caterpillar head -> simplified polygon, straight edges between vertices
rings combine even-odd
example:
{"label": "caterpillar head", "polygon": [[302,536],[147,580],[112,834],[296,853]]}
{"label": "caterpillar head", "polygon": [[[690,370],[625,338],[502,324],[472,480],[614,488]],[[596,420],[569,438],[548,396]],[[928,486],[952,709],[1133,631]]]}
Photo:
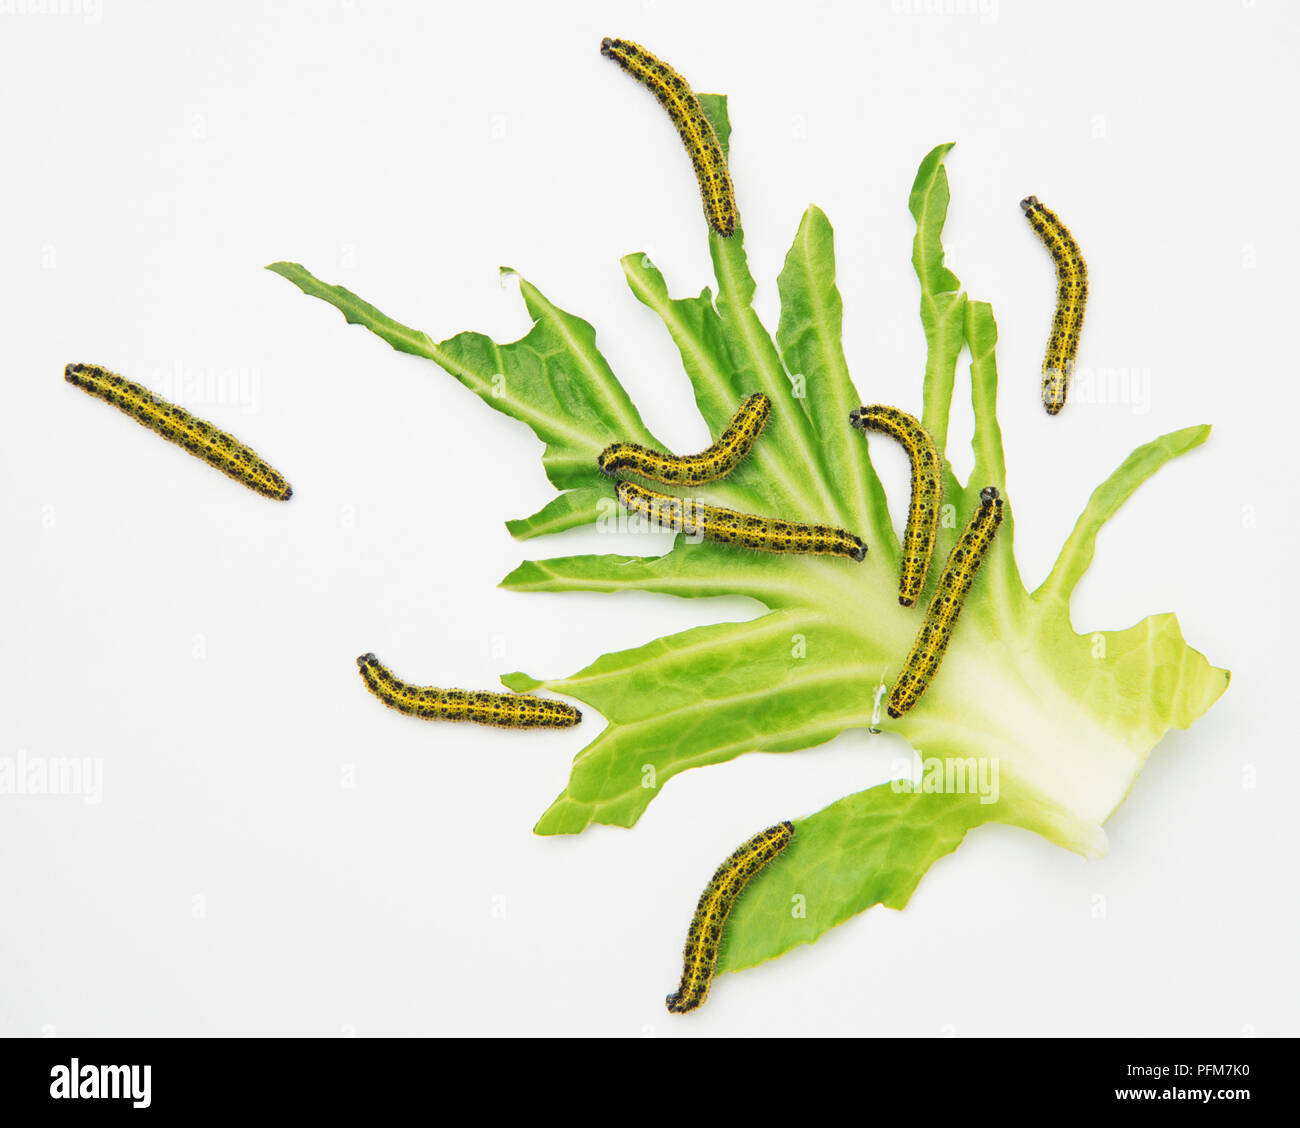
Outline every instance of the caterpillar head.
{"label": "caterpillar head", "polygon": [[987,486],[982,489],[980,495],[980,500],[982,505],[990,505],[1000,500],[1000,495],[998,490],[992,486]]}
{"label": "caterpillar head", "polygon": [[1027,214],[1035,208],[1040,206],[1039,200],[1036,196],[1030,195],[1020,201],[1020,205],[1023,211]]}
{"label": "caterpillar head", "polygon": [[608,477],[614,477],[616,470],[614,460],[618,457],[620,444],[614,444],[604,449],[598,457],[597,464],[600,473]]}

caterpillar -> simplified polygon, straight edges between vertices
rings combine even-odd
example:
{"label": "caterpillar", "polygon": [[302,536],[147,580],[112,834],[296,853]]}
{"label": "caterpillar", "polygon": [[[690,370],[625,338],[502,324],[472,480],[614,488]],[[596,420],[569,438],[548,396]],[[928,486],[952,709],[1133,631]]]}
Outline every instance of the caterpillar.
{"label": "caterpillar", "polygon": [[292,495],[292,489],[281,474],[260,458],[255,452],[232,436],[137,384],[99,366],[69,363],[65,369],[65,380],[127,413],[143,425],[262,495],[277,500],[288,500]]}
{"label": "caterpillar", "polygon": [[678,990],[665,999],[669,1013],[686,1013],[698,1007],[705,1001],[714,971],[727,918],[749,881],[776,859],[789,845],[794,836],[792,823],[785,821],[763,831],[747,841],[728,857],[716,871],[700,898],[689,928],[683,956],[683,972]]}
{"label": "caterpillar", "polygon": [[707,540],[766,552],[844,556],[859,562],[865,558],[867,546],[860,538],[842,529],[830,526],[801,524],[778,519],[745,514],[668,495],[625,481],[619,481],[617,488],[618,499],[625,508],[669,529],[699,534]]}
{"label": "caterpillar", "polygon": [[980,492],[980,504],[951,551],[927,610],[925,618],[899,676],[891,689],[886,710],[892,718],[898,718],[914,706],[937,671],[974,578],[1002,520],[1003,503],[996,488],[989,485]]}
{"label": "caterpillar", "polygon": [[746,398],[716,442],[699,454],[677,458],[634,443],[617,442],[604,449],[598,459],[598,467],[603,474],[611,477],[621,472],[631,472],[663,484],[698,485],[714,481],[726,476],[744,459],[764,428],[770,412],[770,401],[764,393],[755,393]]}
{"label": "caterpillar", "polygon": [[1064,406],[1075,364],[1087,296],[1087,267],[1078,244],[1056,214],[1041,204],[1035,196],[1027,196],[1020,204],[1030,224],[1050,253],[1056,266],[1058,282],[1056,307],[1043,367],[1042,397],[1045,409],[1051,415],[1057,415]]}
{"label": "caterpillar", "polygon": [[416,687],[400,681],[370,652],[357,658],[357,663],[367,688],[385,704],[405,714],[428,720],[466,721],[506,728],[565,728],[578,724],[582,716],[579,710],[566,703],[526,694],[437,689],[433,687]]}
{"label": "caterpillar", "polygon": [[859,407],[850,413],[850,424],[864,431],[871,430],[891,436],[902,444],[908,455],[911,467],[911,495],[908,519],[903,539],[898,600],[903,607],[913,607],[925,584],[934,547],[942,493],[941,459],[932,439],[919,420],[895,407],[876,405]]}
{"label": "caterpillar", "polygon": [[722,237],[731,237],[736,230],[737,214],[733,187],[726,159],[715,131],[686,80],[671,67],[634,42],[606,37],[601,41],[601,54],[612,59],[633,77],[650,89],[673,121],[693,163],[709,225]]}

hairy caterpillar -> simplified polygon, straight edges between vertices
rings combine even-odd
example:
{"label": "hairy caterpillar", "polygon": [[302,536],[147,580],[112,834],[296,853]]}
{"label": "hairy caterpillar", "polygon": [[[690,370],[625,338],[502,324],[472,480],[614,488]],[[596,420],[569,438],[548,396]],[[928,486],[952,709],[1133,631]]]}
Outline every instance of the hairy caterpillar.
{"label": "hairy caterpillar", "polygon": [[749,881],[773,861],[788,847],[794,836],[793,825],[787,821],[764,830],[746,842],[728,857],[716,871],[700,898],[691,922],[684,950],[684,963],[681,981],[677,991],[665,999],[669,1013],[685,1013],[697,1008],[705,1001],[716,964],[727,918]]}
{"label": "hairy caterpillar", "polygon": [[767,552],[845,556],[857,561],[864,560],[867,547],[860,538],[842,529],[823,525],[810,525],[746,514],[668,495],[625,481],[619,481],[617,488],[618,499],[625,508],[669,529],[702,535],[706,540]]}
{"label": "hairy caterpillar", "polygon": [[525,694],[437,689],[433,687],[416,687],[400,681],[370,652],[356,659],[367,688],[386,705],[408,715],[435,720],[464,721],[509,728],[562,728],[574,726],[582,719],[580,711],[567,703]]}
{"label": "hairy caterpillar", "polygon": [[974,578],[1002,520],[1003,503],[996,488],[989,485],[981,491],[979,507],[970,519],[950,554],[926,613],[924,621],[898,678],[891,689],[887,709],[891,717],[898,718],[914,706],[937,671]]}
{"label": "hairy caterpillar", "polygon": [[905,607],[913,607],[925,584],[933,551],[942,495],[941,460],[932,438],[916,418],[894,407],[876,405],[858,408],[850,413],[850,425],[863,430],[872,430],[891,436],[902,444],[908,455],[911,467],[911,495],[908,519],[903,539],[898,602]]}
{"label": "hairy caterpillar", "polygon": [[737,214],[733,187],[725,157],[715,131],[686,80],[671,67],[634,42],[606,37],[601,42],[601,54],[614,60],[618,65],[651,90],[673,121],[692,161],[698,180],[706,217],[711,227],[721,236],[728,237],[735,233]]}
{"label": "hairy caterpillar", "polygon": [[1035,196],[1028,196],[1020,204],[1030,224],[1050,253],[1056,266],[1058,280],[1057,301],[1043,367],[1042,397],[1045,408],[1050,415],[1058,414],[1064,406],[1075,363],[1087,295],[1087,267],[1079,246],[1055,213],[1041,204]]}
{"label": "hairy caterpillar", "polygon": [[224,431],[155,395],[143,387],[99,366],[70,363],[65,370],[65,380],[113,405],[135,418],[138,422],[264,496],[278,500],[289,500],[292,489],[281,474],[264,461],[252,450]]}
{"label": "hairy caterpillar", "polygon": [[665,484],[696,485],[712,482],[729,474],[746,456],[765,426],[770,410],[770,401],[764,393],[755,393],[747,397],[715,443],[699,454],[677,458],[634,443],[617,442],[607,447],[598,457],[598,467],[607,477],[626,471]]}

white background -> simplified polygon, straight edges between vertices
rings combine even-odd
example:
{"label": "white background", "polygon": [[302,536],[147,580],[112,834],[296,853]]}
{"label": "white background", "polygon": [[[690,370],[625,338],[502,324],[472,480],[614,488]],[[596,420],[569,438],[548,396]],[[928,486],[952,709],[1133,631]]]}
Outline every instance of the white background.
{"label": "white background", "polygon": [[[104,797],[0,795],[0,1031],[11,1034],[861,1033],[865,1034],[1296,1034],[1295,512],[1288,469],[1296,453],[1295,8],[1276,2],[1029,4],[712,4],[126,4],[47,15],[0,4],[3,530],[0,756],[99,758]],[[858,732],[799,754],[749,757],[675,778],[632,831],[597,826],[575,839],[530,834],[600,719],[566,732],[524,734],[418,723],[385,710],[363,690],[353,659],[371,649],[414,682],[492,687],[502,672],[565,675],[605,652],[702,622],[751,617],[746,601],[510,594],[494,586],[520,559],[611,547],[588,532],[516,544],[502,526],[550,499],[535,438],[427,363],[401,355],[261,267],[294,259],[439,339],[470,327],[507,341],[528,328],[508,263],[597,327],[600,345],[656,432],[682,451],[708,442],[667,334],[625,288],[618,257],[647,250],[680,296],[712,283],[695,183],[674,132],[653,99],[597,53],[606,33],[641,40],[702,88],[731,94],[732,163],[762,317],[775,326],[775,277],[805,206],[816,201],[835,223],[849,362],[862,396],[918,411],[923,348],[906,200],[919,160],[952,139],[948,261],[973,297],[992,301],[999,321],[1002,418],[1024,578],[1039,583],[1092,489],[1141,441],[1190,423],[1215,423],[1208,445],[1162,470],[1109,525],[1073,607],[1077,629],[1117,628],[1174,609],[1191,644],[1234,673],[1229,692],[1191,732],[1170,734],[1109,826],[1111,855],[1090,864],[1020,830],[987,827],[927,876],[905,914],[877,909],[767,966],[719,980],[705,1008],[682,1020],[664,1013],[693,901],[716,863],[753,831],[882,781],[903,746]],[[1089,256],[1092,289],[1079,365],[1150,370],[1146,404],[1073,402],[1055,421],[1041,412],[1037,376],[1053,303],[1052,268],[1016,203],[1033,191],[1063,215]],[[254,446],[296,486],[289,505],[264,501],[62,382],[68,361],[99,362],[174,396]],[[243,370],[246,384],[189,393],[169,380],[186,371]],[[961,476],[970,468],[964,359],[950,448]],[[902,456],[881,466],[896,500],[907,490]]]}

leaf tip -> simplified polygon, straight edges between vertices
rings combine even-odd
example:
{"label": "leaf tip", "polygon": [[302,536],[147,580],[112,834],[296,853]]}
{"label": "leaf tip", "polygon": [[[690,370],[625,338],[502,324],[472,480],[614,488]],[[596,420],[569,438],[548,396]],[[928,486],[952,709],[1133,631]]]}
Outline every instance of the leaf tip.
{"label": "leaf tip", "polygon": [[[535,562],[526,560],[522,562],[499,582],[497,586],[505,590],[522,590],[528,586],[529,582],[536,579],[537,568]],[[512,522],[507,522],[507,528],[511,525],[526,525],[526,520]]]}
{"label": "leaf tip", "polygon": [[542,815],[533,828],[533,833],[539,836],[551,836],[581,833],[592,822],[590,808],[571,799],[566,791],[560,795]]}
{"label": "leaf tip", "polygon": [[524,518],[509,519],[504,522],[505,528],[511,537],[517,539],[528,539],[532,517],[526,517]]}
{"label": "leaf tip", "polygon": [[661,274],[648,253],[643,251],[626,254],[620,260],[620,264],[626,276],[630,277],[634,275],[649,274],[661,278]]}
{"label": "leaf tip", "polygon": [[918,213],[922,201],[925,197],[929,183],[943,176],[943,191],[946,192],[946,174],[943,167],[944,159],[954,146],[956,142],[947,142],[936,146],[926,155],[918,168],[909,197],[909,209],[915,217]]}
{"label": "leaf tip", "polygon": [[529,692],[542,686],[543,682],[521,671],[517,671],[500,676],[500,680],[503,685],[515,692]]}
{"label": "leaf tip", "polygon": [[801,219],[800,226],[801,228],[807,225],[815,224],[829,226],[829,220],[825,212],[816,203],[810,203],[806,208]]}

